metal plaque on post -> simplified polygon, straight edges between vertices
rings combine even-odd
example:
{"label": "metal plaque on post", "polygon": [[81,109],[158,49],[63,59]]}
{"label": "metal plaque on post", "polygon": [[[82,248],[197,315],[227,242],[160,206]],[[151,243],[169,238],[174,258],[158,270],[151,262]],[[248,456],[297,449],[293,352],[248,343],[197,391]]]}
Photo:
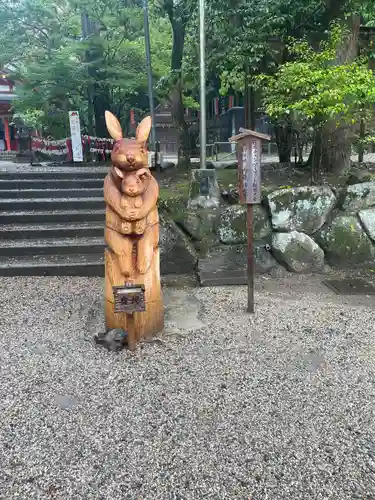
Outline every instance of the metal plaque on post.
{"label": "metal plaque on post", "polygon": [[145,289],[144,285],[127,285],[123,286],[113,286],[114,302],[114,313],[126,313],[130,314],[136,312],[143,312],[146,310],[145,303]]}

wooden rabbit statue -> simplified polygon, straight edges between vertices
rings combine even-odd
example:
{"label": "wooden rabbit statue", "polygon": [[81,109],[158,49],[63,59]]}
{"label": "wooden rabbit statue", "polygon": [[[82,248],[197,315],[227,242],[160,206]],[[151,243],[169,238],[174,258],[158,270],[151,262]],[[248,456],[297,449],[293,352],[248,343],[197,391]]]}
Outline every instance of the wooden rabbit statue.
{"label": "wooden rabbit statue", "polygon": [[[107,246],[105,252],[105,303],[106,323],[107,329],[122,328],[128,333],[128,347],[133,350],[137,342],[143,337],[149,337],[161,331],[164,326],[164,310],[160,279],[159,236],[159,221],[157,207],[157,202],[159,191],[158,185],[148,168],[148,155],[146,145],[151,126],[151,117],[145,118],[138,126],[135,139],[126,139],[122,137],[122,129],[117,119],[107,110],[106,122],[109,133],[116,140],[112,153],[112,161],[113,165],[104,182],[104,196],[106,207],[106,216],[105,239]],[[145,312],[115,313],[113,286],[143,285],[145,289]]]}

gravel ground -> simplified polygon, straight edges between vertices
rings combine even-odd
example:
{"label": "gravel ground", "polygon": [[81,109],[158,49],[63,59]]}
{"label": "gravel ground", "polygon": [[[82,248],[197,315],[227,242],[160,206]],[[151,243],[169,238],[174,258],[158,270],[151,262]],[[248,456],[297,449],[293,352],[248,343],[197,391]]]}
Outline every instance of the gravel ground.
{"label": "gravel ground", "polygon": [[102,280],[94,278],[0,278],[0,349],[0,499],[166,500],[173,499],[313,500],[326,499],[375,499],[375,372],[374,297],[342,298],[321,286],[318,278],[289,276],[281,280],[258,279],[256,296],[257,306],[255,316],[245,315],[246,291],[244,287],[185,290],[188,315],[196,309],[191,305],[199,299],[201,305],[199,317],[190,330],[184,328],[188,323],[177,303],[185,301],[180,290],[174,303],[174,290],[168,289],[166,295],[169,305],[166,331],[157,342],[145,343],[134,355],[124,351],[116,355],[93,345],[90,338],[102,325],[101,301]]}

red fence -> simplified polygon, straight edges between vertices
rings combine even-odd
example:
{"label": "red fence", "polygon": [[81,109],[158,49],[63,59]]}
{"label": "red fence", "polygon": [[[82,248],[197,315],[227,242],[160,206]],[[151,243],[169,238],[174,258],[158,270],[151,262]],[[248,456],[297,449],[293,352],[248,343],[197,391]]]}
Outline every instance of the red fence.
{"label": "red fence", "polygon": [[[72,161],[72,152],[71,139],[69,138],[58,140],[50,140],[38,137],[33,137],[31,141],[31,150],[36,153],[38,152],[53,156],[64,156],[68,161]],[[112,149],[114,141],[112,139],[87,136],[82,136],[82,146],[84,157],[88,157],[88,153],[92,153],[98,155],[99,159],[106,160]]]}

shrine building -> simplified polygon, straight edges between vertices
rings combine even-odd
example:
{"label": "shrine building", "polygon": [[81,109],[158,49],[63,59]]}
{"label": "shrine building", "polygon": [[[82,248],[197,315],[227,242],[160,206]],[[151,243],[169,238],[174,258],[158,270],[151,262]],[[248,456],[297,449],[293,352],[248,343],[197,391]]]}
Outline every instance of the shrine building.
{"label": "shrine building", "polygon": [[11,124],[12,118],[12,102],[15,98],[15,86],[14,82],[7,78],[7,72],[0,70],[0,151],[17,151],[18,147],[18,143],[16,133],[16,128]]}

